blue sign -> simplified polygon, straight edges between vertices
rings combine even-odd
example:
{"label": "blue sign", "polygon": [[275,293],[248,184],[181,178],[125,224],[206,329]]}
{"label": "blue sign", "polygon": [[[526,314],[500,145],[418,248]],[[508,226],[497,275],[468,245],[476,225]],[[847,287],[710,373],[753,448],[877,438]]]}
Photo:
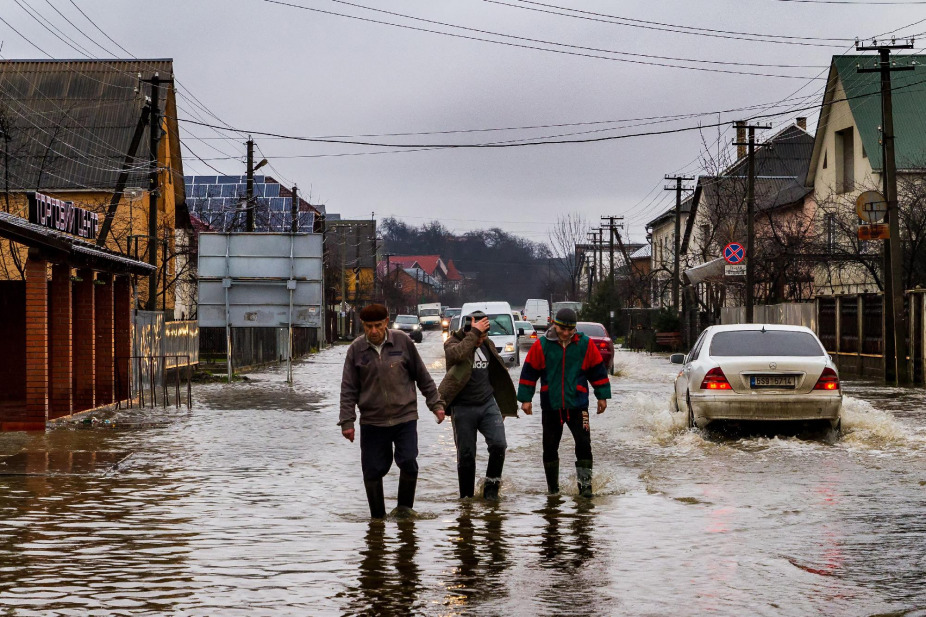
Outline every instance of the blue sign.
{"label": "blue sign", "polygon": [[731,242],[724,248],[723,255],[725,260],[730,264],[739,264],[745,260],[745,250],[743,246],[738,243]]}

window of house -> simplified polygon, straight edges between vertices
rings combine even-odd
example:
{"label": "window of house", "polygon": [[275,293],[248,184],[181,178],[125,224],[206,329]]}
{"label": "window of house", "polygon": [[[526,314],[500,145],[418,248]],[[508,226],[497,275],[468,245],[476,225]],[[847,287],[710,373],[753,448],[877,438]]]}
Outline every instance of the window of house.
{"label": "window of house", "polygon": [[827,169],[828,166],[827,151],[824,151],[824,157],[822,167],[823,169]]}
{"label": "window of house", "polygon": [[826,250],[829,254],[835,252],[836,246],[836,225],[835,214],[828,213],[824,215],[825,244]]}
{"label": "window of house", "polygon": [[700,227],[701,238],[702,240],[702,245],[706,245],[710,236],[710,224],[702,224]]}
{"label": "window of house", "polygon": [[836,146],[836,189],[837,193],[844,193],[852,191],[855,185],[854,178],[854,129],[851,127],[836,132],[835,136]]}

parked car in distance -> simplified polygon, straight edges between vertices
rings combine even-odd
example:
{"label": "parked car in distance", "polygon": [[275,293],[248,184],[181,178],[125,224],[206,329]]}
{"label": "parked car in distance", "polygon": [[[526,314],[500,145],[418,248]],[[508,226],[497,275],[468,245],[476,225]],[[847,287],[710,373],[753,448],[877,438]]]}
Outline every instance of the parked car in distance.
{"label": "parked car in distance", "polygon": [[476,311],[481,311],[486,314],[490,321],[489,338],[495,345],[500,355],[508,367],[520,365],[520,351],[518,347],[517,334],[512,316],[512,311],[508,302],[493,301],[495,302],[472,302],[464,303],[461,310],[462,319]]}
{"label": "parked car in distance", "polygon": [[842,395],[836,366],[813,331],[806,327],[781,325],[737,324],[708,327],[703,331],[688,354],[673,354],[670,361],[683,365],[675,381],[676,407],[679,412],[688,414],[689,426],[705,427],[716,420],[787,421],[813,421],[828,422],[837,432],[841,427]]}
{"label": "parked car in distance", "polygon": [[444,310],[441,320],[441,326],[443,331],[451,331],[454,329],[450,327],[452,317],[460,315],[461,308],[448,308]]}
{"label": "parked car in distance", "polygon": [[594,322],[583,322],[577,322],[577,331],[582,333],[589,337],[591,341],[597,348],[610,375],[614,373],[614,348],[613,343],[606,329],[602,324]]}
{"label": "parked car in distance", "polygon": [[531,323],[526,321],[516,321],[515,325],[518,335],[519,349],[524,350],[529,350],[538,337],[538,334]]}
{"label": "parked car in distance", "polygon": [[531,322],[535,329],[545,330],[550,325],[551,319],[551,315],[549,302],[545,299],[528,299],[525,304],[524,311],[524,320]]}
{"label": "parked car in distance", "polygon": [[393,329],[397,329],[407,333],[416,343],[422,343],[422,328],[419,319],[416,315],[397,315],[392,327]]}

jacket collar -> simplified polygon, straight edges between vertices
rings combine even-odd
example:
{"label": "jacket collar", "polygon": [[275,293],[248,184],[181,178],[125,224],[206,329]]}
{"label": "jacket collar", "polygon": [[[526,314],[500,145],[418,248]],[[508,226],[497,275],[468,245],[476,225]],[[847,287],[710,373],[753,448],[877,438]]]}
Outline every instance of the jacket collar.
{"label": "jacket collar", "polygon": [[[394,334],[392,329],[387,329],[386,336],[383,343],[384,347],[387,344],[394,346]],[[364,336],[364,341],[366,344],[366,349],[373,349],[374,345]]]}
{"label": "jacket collar", "polygon": [[[560,345],[559,337],[555,330],[553,326],[549,326],[544,335],[547,339]],[[573,343],[578,343],[583,335],[576,330],[573,334],[569,341],[566,345]]]}

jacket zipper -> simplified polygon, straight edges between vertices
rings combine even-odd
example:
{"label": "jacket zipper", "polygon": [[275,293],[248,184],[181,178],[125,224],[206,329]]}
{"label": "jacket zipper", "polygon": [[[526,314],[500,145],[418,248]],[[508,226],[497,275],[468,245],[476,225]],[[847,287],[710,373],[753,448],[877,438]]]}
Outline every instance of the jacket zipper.
{"label": "jacket zipper", "polygon": [[566,346],[563,346],[562,372],[561,391],[563,409],[566,409],[565,398],[565,373],[566,351]]}

